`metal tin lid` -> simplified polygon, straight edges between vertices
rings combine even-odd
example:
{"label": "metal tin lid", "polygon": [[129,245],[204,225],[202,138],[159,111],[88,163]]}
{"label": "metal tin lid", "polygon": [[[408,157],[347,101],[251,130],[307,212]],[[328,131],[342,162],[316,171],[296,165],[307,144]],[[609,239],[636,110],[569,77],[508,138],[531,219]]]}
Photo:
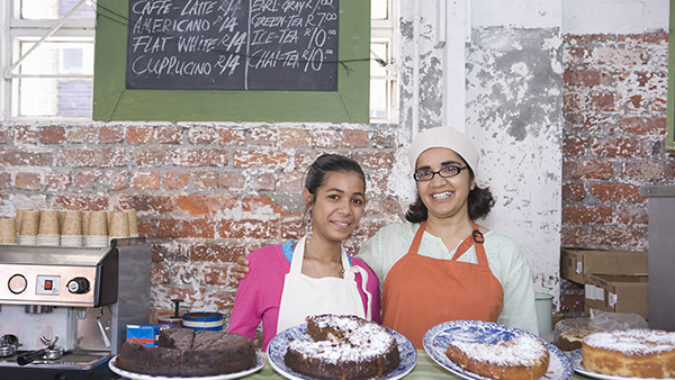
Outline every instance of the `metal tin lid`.
{"label": "metal tin lid", "polygon": [[222,313],[214,312],[191,312],[183,314],[183,321],[194,321],[211,322],[223,320],[224,316]]}
{"label": "metal tin lid", "polygon": [[183,327],[190,328],[197,330],[215,330],[217,331],[223,329],[223,320],[224,316],[222,313],[212,312],[191,312],[183,314]]}

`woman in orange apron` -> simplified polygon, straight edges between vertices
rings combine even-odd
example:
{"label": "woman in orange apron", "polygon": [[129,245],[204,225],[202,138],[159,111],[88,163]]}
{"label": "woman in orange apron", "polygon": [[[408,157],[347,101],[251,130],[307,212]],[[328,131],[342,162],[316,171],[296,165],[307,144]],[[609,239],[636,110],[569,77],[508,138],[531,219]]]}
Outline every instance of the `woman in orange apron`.
{"label": "woman in orange apron", "polygon": [[384,279],[382,299],[383,324],[407,336],[417,348],[421,348],[424,335],[428,329],[442,322],[454,320],[480,320],[504,323],[536,332],[536,314],[534,308],[534,294],[529,267],[515,245],[507,238],[477,225],[474,220],[486,216],[494,202],[490,191],[477,187],[473,170],[477,167],[479,159],[478,152],[466,136],[450,128],[435,128],[419,133],[409,151],[418,193],[417,201],[409,208],[406,217],[412,224],[386,226],[362,247],[360,255]]}

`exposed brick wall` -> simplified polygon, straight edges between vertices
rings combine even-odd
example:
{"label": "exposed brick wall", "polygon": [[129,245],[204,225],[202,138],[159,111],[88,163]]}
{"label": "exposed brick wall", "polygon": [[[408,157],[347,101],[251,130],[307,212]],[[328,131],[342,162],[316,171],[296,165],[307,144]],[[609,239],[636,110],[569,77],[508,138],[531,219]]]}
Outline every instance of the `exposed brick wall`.
{"label": "exposed brick wall", "polygon": [[302,233],[302,202],[303,172],[316,156],[324,152],[334,152],[349,155],[361,162],[368,178],[369,205],[355,239],[347,246],[351,251],[380,227],[398,219],[397,204],[387,191],[385,178],[392,165],[396,142],[396,125],[254,125],[114,123],[63,125],[38,124],[24,125],[6,123],[0,126],[0,213],[11,213],[15,207],[45,207],[65,209],[116,209],[132,207],[138,211],[140,233],[153,244],[152,293],[154,313],[171,311],[170,297],[184,297],[186,308],[227,311],[231,308],[236,292],[230,276],[231,264],[234,259],[264,245],[278,243]]}
{"label": "exposed brick wall", "polygon": [[[564,119],[563,151],[562,228],[561,245],[568,247],[633,250],[648,250],[648,226],[647,199],[640,196],[640,186],[650,184],[675,184],[675,163],[673,154],[665,151],[666,116],[668,61],[668,36],[666,31],[632,35],[564,35],[564,84],[563,101]],[[560,311],[566,316],[584,316],[584,287],[562,279],[560,294]]]}
{"label": "exposed brick wall", "polygon": [[647,199],[640,196],[640,186],[648,184],[675,184],[675,164],[672,153],[666,153],[665,148],[668,59],[668,35],[664,30],[650,33],[631,35],[564,35],[564,93],[563,178],[562,245],[569,247],[636,250],[647,250]]}

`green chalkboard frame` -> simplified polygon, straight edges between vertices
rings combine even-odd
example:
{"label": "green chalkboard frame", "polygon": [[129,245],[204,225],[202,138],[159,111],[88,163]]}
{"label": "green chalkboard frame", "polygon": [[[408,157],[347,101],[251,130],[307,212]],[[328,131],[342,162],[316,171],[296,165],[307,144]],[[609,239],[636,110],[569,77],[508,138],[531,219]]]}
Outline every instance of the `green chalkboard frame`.
{"label": "green chalkboard frame", "polygon": [[670,0],[669,29],[669,51],[668,78],[667,118],[666,149],[668,151],[675,151],[675,71],[675,38],[673,38],[675,30],[675,0]]}
{"label": "green chalkboard frame", "polygon": [[97,15],[93,109],[92,116],[94,120],[115,121],[233,121],[302,122],[316,121],[331,122],[369,122],[370,0],[340,0],[338,50],[339,60],[347,63],[347,67],[338,64],[338,91],[243,91],[157,90],[130,90],[125,88],[128,0],[98,0]]}

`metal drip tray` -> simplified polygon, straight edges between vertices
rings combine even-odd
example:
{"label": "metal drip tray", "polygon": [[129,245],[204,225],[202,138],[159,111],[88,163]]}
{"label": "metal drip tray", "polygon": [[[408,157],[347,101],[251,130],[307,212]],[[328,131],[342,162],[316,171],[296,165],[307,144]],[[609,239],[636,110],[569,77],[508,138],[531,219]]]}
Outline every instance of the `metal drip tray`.
{"label": "metal drip tray", "polygon": [[38,359],[24,366],[19,366],[17,362],[17,356],[25,351],[20,351],[16,354],[8,357],[0,358],[0,367],[9,367],[7,366],[24,368],[35,367],[42,367],[46,366],[54,368],[73,369],[79,369],[86,370],[94,368],[98,366],[103,362],[107,362],[113,355],[109,352],[87,351],[70,351],[65,353],[62,358],[55,360]]}

